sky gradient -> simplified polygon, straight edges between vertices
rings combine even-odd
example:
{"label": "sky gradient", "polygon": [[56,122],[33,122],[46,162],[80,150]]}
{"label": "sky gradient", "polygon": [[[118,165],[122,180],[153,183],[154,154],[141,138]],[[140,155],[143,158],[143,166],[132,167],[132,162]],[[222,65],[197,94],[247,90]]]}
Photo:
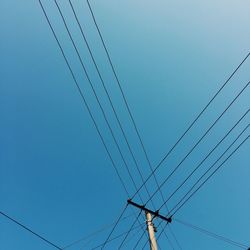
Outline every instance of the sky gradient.
{"label": "sky gradient", "polygon": [[[114,222],[126,204],[127,197],[119,181],[74,83],[37,0],[19,1],[0,0],[0,63],[1,67],[0,96],[0,184],[1,210],[62,247]],[[250,1],[147,1],[95,1],[90,1],[109,50],[125,94],[153,166],[159,162],[250,50]],[[249,139],[214,177],[177,213],[176,217],[250,246],[249,232],[250,212],[250,152]],[[85,1],[72,0],[77,13],[130,143],[137,158],[144,177],[148,176],[150,172],[115,80]],[[250,59],[248,59],[156,174],[160,184],[199,138],[247,83],[250,79]],[[43,0],[44,5],[78,80],[105,139],[131,195],[135,192],[133,187],[78,60],[53,0]],[[249,86],[189,158],[163,188],[164,197],[168,196],[198,163],[249,108],[250,92]],[[59,2],[98,95],[138,186],[141,182],[109,104],[76,23],[68,1],[62,0]],[[4,218],[0,216],[0,250],[48,250],[53,248]],[[183,250],[232,250],[236,248],[173,222],[172,228]],[[203,171],[220,155],[250,121],[249,114],[203,166]],[[103,242],[111,229],[101,233],[84,247],[86,240],[67,249],[89,249]],[[120,224],[113,236],[128,230],[134,219],[134,214]],[[180,196],[203,172],[199,172],[168,205],[172,207]],[[132,249],[142,231],[138,231],[123,249]],[[159,242],[161,249],[172,249],[168,241],[163,236]],[[109,244],[108,249],[117,249],[121,240]],[[153,202],[158,208],[162,203],[158,193]],[[151,194],[156,188],[155,183],[150,181],[148,187]],[[166,232],[177,249],[175,241],[167,228]],[[128,208],[125,217],[137,210]],[[147,199],[146,191],[142,190],[143,201]],[[248,129],[241,139],[250,134]]]}

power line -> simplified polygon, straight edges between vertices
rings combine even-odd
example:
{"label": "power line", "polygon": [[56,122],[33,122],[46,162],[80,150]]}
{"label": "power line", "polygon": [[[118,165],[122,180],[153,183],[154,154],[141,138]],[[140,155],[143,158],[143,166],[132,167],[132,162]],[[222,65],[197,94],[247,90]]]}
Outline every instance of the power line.
{"label": "power line", "polygon": [[[98,24],[97,23],[94,13],[90,4],[88,0],[87,1],[87,2],[91,15],[100,38],[104,49],[106,54],[113,73],[114,75],[123,99],[131,120],[144,153],[145,157],[150,168],[151,174],[152,175],[153,175],[155,181],[158,189],[160,190],[160,194],[163,201],[164,203],[164,197],[161,189],[160,188],[159,183],[154,172],[153,167],[151,163],[141,136],[130,108],[124,92],[122,88],[121,83],[116,72],[114,65],[111,59],[111,57],[104,40]],[[104,83],[96,63],[92,54],[85,35],[83,33],[80,22],[75,14],[75,11],[73,10],[82,34],[84,38],[86,44],[91,55],[91,57],[95,65],[96,69],[104,87],[105,91],[109,98],[112,107],[115,114],[116,114],[116,113],[111,100],[107,91]],[[172,233],[177,244],[179,247],[179,244],[176,237],[170,227],[171,234]],[[131,150],[130,146],[129,149],[131,153],[135,163],[138,168],[137,163],[131,151]],[[128,145],[129,146],[128,142],[122,128],[122,126],[120,126],[121,129],[124,135],[126,141]],[[120,125],[121,125],[117,116],[117,114],[116,116],[117,120],[119,124]],[[147,182],[142,178],[143,184]],[[147,187],[146,190],[149,196],[150,196]],[[168,211],[167,205],[166,207],[167,211]],[[144,184],[145,188],[147,186]],[[140,173],[141,177],[143,176]],[[71,7],[73,7],[72,5],[71,3]]]}
{"label": "power line", "polygon": [[[159,240],[166,228],[168,224],[165,224],[163,227],[162,231],[160,233],[157,238],[157,241],[159,241]],[[160,222],[160,223],[161,224],[163,221]]]}
{"label": "power line", "polygon": [[74,8],[72,4],[71,0],[69,0],[70,5],[79,28],[82,36],[84,40],[93,62],[96,70],[105,92],[107,96],[113,112],[120,128],[121,130],[127,146],[134,162],[136,166],[138,172],[142,180],[143,183],[144,181],[142,173],[139,168],[137,161],[130,145],[128,141],[128,139],[124,130],[113,103],[110,95],[108,91],[102,76],[100,72],[99,68],[94,57],[91,49],[87,40],[81,24],[77,16]]}
{"label": "power line", "polygon": [[[132,157],[134,163],[142,181],[142,183],[145,181],[141,171],[139,167],[138,162],[129,143],[128,139],[124,130],[113,103],[110,95],[108,91],[103,78],[101,74],[98,66],[95,59],[91,49],[90,47],[82,26],[78,18],[75,10],[71,0],[69,0],[70,5],[77,23],[80,30],[80,32],[86,45],[94,65],[105,92],[107,96],[111,107],[121,131],[124,138],[127,146]],[[145,188],[148,195],[150,198],[150,194],[148,189],[146,185],[145,184]],[[155,205],[152,202],[153,206]]]}
{"label": "power line", "polygon": [[209,231],[205,229],[198,227],[187,222],[185,222],[181,220],[175,218],[174,221],[175,221],[189,228],[193,229],[209,236],[219,240],[223,241],[227,243],[238,247],[244,249],[248,249],[248,246],[244,244],[237,242],[233,240],[217,234]]}
{"label": "power line", "polygon": [[41,1],[42,0],[39,0],[39,3],[47,21],[55,39],[59,47],[65,61],[68,67],[73,79],[75,84],[82,99],[93,122],[95,127],[108,155],[114,169],[125,191],[129,198],[129,194],[124,182],[121,177],[119,173],[118,169],[106,144],[102,135],[96,122],[88,104],[84,96],[83,92],[80,87],[76,78],[70,65],[62,47],[49,19]]}
{"label": "power line", "polygon": [[[126,234],[127,234],[127,230],[126,232],[124,232],[116,236],[111,239],[108,240],[106,244],[111,242],[115,240],[120,238]],[[94,250],[98,248],[103,247],[104,243],[101,244],[93,248],[90,249],[93,250]],[[137,229],[143,225],[145,223],[141,223],[143,224],[138,225],[131,230],[132,231],[136,230]]]}
{"label": "power line", "polygon": [[[56,0],[54,1],[63,20],[63,22],[68,33],[72,43],[74,47],[79,58],[81,64],[83,68],[89,83],[91,84],[91,87],[94,93],[98,103],[101,109],[104,116],[106,122],[109,128],[115,142],[117,146],[124,163],[129,173],[130,178],[131,178],[133,183],[135,187],[136,190],[136,183],[135,183],[130,172],[125,160],[122,154],[118,144],[115,138],[110,125],[109,126],[108,120],[107,120],[103,109],[101,105],[94,89],[89,77],[85,68],[82,60],[78,50],[75,44],[72,36],[67,26],[66,22],[58,4]],[[65,57],[66,61],[67,60],[62,48],[56,36],[56,39],[60,46],[61,51]],[[53,29],[51,23],[50,26],[52,29],[54,35],[55,37],[55,33]],[[46,13],[44,13],[46,16],[47,21],[49,21]],[[128,194],[127,189],[126,191],[125,185],[123,185],[125,189],[127,194]],[[78,85],[78,89],[80,89],[79,85],[77,84]],[[44,12],[45,12],[44,8],[42,8]],[[39,0],[40,4],[42,3]],[[68,62],[68,66],[70,66]],[[72,69],[71,72],[73,73]],[[120,179],[122,180],[121,177]],[[74,76],[73,78],[75,78]],[[70,68],[71,70],[71,67]],[[142,198],[141,199],[142,201]]]}
{"label": "power line", "polygon": [[40,0],[39,1],[40,3]]}
{"label": "power line", "polygon": [[142,230],[144,234],[145,232],[145,230],[140,228],[138,229],[140,230],[138,230],[131,235],[131,237],[124,242],[123,246],[127,246],[125,245],[129,243],[127,242],[130,242],[137,234],[138,236],[138,232],[141,230]]}
{"label": "power line", "polygon": [[[166,204],[177,192],[190,178],[201,166],[208,158],[218,147],[230,134],[237,126],[245,117],[249,112],[250,110],[249,108],[240,118],[234,125],[223,137],[213,148],[203,159],[196,167],[186,178],[175,190],[165,201],[164,203]],[[160,210],[164,205],[164,204],[159,208]]]}
{"label": "power line", "polygon": [[[104,81],[102,77],[99,69],[94,57],[91,49],[88,42],[85,34],[78,18],[71,0],[69,0],[70,5],[79,28],[84,41],[90,54],[92,60],[94,64],[99,77],[101,81],[103,87],[108,98],[110,104],[112,108],[114,114],[121,130],[124,138],[126,142],[127,146],[132,157],[134,163],[141,178],[143,184],[144,180],[141,170],[140,172],[140,170],[139,166],[131,147],[129,143],[126,135],[118,116],[112,101],[109,93],[107,89]],[[146,185],[145,184],[145,188],[148,195],[150,198],[150,194]],[[164,203],[164,198],[162,192],[161,193],[163,201]],[[156,209],[154,204],[153,201],[151,201],[154,208]],[[156,179],[155,180],[159,188],[159,185]],[[177,240],[175,236],[176,242]]]}
{"label": "power line", "polygon": [[[92,233],[77,240],[63,247],[63,249],[66,249],[71,247],[77,244],[90,238],[92,238],[97,235],[111,227],[115,225],[116,223],[116,221],[111,224],[106,225]],[[122,217],[120,221],[121,221],[125,220],[133,215],[134,214],[130,214],[130,215],[123,217]]]}
{"label": "power line", "polygon": [[[241,142],[239,146],[237,146],[229,156],[212,172],[198,187],[179,207],[179,205],[193,189],[200,180],[213,168],[213,166],[217,164],[217,163],[226,153],[233,145],[238,139],[246,130],[249,126],[250,124],[248,124],[248,125],[238,136],[223,153],[215,162],[198,180],[185,195],[177,204],[175,207],[170,210],[169,214],[173,213],[172,214],[171,216],[175,215],[190,199],[193,195],[197,193],[202,186],[221,168],[231,157],[249,138],[250,137],[249,135]],[[177,209],[175,208],[178,207]]]}
{"label": "power line", "polygon": [[84,96],[82,89],[81,89],[77,80],[75,76],[67,58],[55,32],[49,19],[42,3],[41,0],[39,0],[39,3],[42,10],[44,14],[48,24],[51,30],[59,48],[65,61],[68,68],[75,84],[79,93],[90,116],[90,117],[94,124],[95,129],[96,129],[98,134],[105,149],[111,162],[114,169],[125,191],[129,198],[129,193],[125,185],[125,184],[120,175],[118,169],[106,144],[102,135],[96,122],[88,104]]}
{"label": "power line", "polygon": [[23,224],[19,222],[5,213],[1,211],[0,210],[0,214],[6,218],[13,222],[24,229],[37,237],[51,246],[57,249],[62,250],[64,249],[60,247],[48,240],[39,234],[35,232]]}
{"label": "power line", "polygon": [[137,220],[141,214],[142,210],[141,209],[138,215],[132,224],[130,228],[126,234],[123,240],[119,246],[118,249],[120,250],[128,236],[129,236],[130,232],[132,231],[134,226],[137,221]]}
{"label": "power line", "polygon": [[[146,229],[142,232],[142,233],[135,245],[133,249],[134,250],[136,249],[143,237]],[[148,242],[148,239],[147,240]]]}
{"label": "power line", "polygon": [[[226,153],[233,145],[238,139],[247,129],[250,125],[249,123],[237,137],[229,146],[223,153],[202,176],[198,180],[184,196],[177,204],[177,205],[173,207],[170,211],[167,216],[169,216],[174,209],[181,203],[192,190],[196,185],[212,168]],[[219,167],[220,167],[231,157],[233,153],[235,153],[238,148],[246,141],[243,141],[231,154],[224,162],[221,163]],[[168,224],[165,224],[160,234],[158,235],[157,239],[158,241],[162,234]],[[171,217],[185,204],[183,203],[181,207],[179,207],[177,211],[174,212],[171,216]],[[192,197],[190,197],[184,202],[186,202]],[[161,221],[159,225],[162,224],[163,221]],[[204,183],[200,186],[202,186],[206,183]],[[201,187],[197,188],[200,189]],[[205,182],[207,181],[206,179]],[[197,189],[196,192],[198,191]],[[193,193],[192,196],[194,195]]]}
{"label": "power line", "polygon": [[[219,93],[226,84],[231,78],[238,69],[239,68],[237,68],[230,77],[227,81],[223,87],[222,85],[222,87],[216,94],[213,98],[205,108],[206,109]],[[87,2],[89,6],[94,20],[98,30],[98,31],[100,35],[100,32],[95,20],[94,16],[92,11],[88,0],[87,1]],[[106,48],[105,44],[104,43],[103,38],[102,40],[103,44],[105,47]],[[199,116],[205,111],[204,109],[201,114]],[[111,59],[110,61],[111,65],[112,65]],[[107,54],[108,54],[107,49],[106,50]],[[243,62],[242,63],[244,62],[246,58],[245,58]],[[248,53],[247,58],[249,55]],[[192,123],[191,128],[193,125]],[[110,60],[110,57],[108,56],[109,58]],[[197,120],[199,118],[198,116]],[[195,121],[194,124],[196,121],[195,119]]]}
{"label": "power line", "polygon": [[150,166],[151,164],[147,153],[143,142],[139,132],[138,128],[136,124],[130,108],[127,101],[125,94],[122,88],[121,83],[116,72],[114,65],[111,59],[111,57],[104,40],[98,25],[94,14],[91,6],[88,0],[87,1],[87,3],[96,28],[100,37],[101,41],[105,51],[110,65],[113,73],[114,75],[120,91],[122,95],[124,101],[130,117],[141,145],[143,149],[144,153],[149,164]]}
{"label": "power line", "polygon": [[164,235],[166,238],[168,242],[172,249],[174,249],[174,247],[170,239],[167,235],[164,229],[163,231]]}
{"label": "power line", "polygon": [[[119,89],[122,94],[123,99],[127,109],[132,122],[135,129],[136,133],[138,137],[142,148],[147,161],[150,167],[151,172],[153,172],[153,170],[152,165],[150,161],[147,153],[143,142],[137,126],[136,124],[130,108],[127,101],[125,94],[121,86],[121,84],[115,69],[113,64],[109,53],[98,25],[96,21],[95,16],[93,12],[92,8],[88,0],[87,1],[87,3],[89,8],[96,28],[100,37],[107,56],[111,67],[117,83],[118,83]],[[155,181],[158,187],[159,185],[156,177],[153,173]],[[145,182],[144,180],[143,183]]]}
{"label": "power line", "polygon": [[109,240],[111,236],[118,224],[126,210],[128,206],[128,204],[126,204],[126,205],[122,212],[118,218],[115,224],[107,238],[104,243],[102,247],[103,250]]}
{"label": "power line", "polygon": [[[128,166],[126,161],[123,155],[119,145],[116,139],[113,131],[107,118],[104,110],[102,106],[95,90],[89,76],[87,71],[84,65],[83,61],[79,52],[72,36],[65,19],[59,5],[58,4],[57,0],[54,0],[55,3],[61,17],[64,25],[71,41],[79,60],[87,79],[93,92],[97,102],[100,108],[103,115],[105,121],[108,127],[113,139],[121,157],[124,164],[131,180],[134,186],[135,190],[137,190],[137,186],[131,173]],[[139,195],[141,202],[142,200],[142,199],[140,195]],[[138,219],[137,217],[137,220],[139,223]]]}
{"label": "power line", "polygon": [[[132,182],[134,186],[135,190],[137,190],[137,186],[131,173],[127,163],[122,152],[120,147],[116,139],[112,128],[108,120],[105,112],[103,108],[96,92],[93,85],[91,80],[85,67],[81,56],[79,52],[72,36],[65,19],[59,6],[57,0],[54,0],[55,3],[61,17],[63,21],[63,23],[65,27],[71,41],[77,55],[83,70],[86,76],[88,83],[89,83],[99,107],[100,108],[105,121],[107,125],[111,135],[113,139],[121,157],[127,171]],[[141,198],[140,198],[141,200],[143,199]]]}
{"label": "power line", "polygon": [[[122,213],[118,218],[116,223],[112,229],[110,233],[105,241],[102,245],[102,249],[104,249],[104,248],[109,241],[110,238],[118,224],[121,219],[121,218],[125,211],[122,212]],[[137,216],[135,220],[136,223],[136,220],[139,224],[140,225],[141,225],[143,224],[140,224],[139,219],[139,216]],[[128,204],[128,202],[126,206],[125,210],[127,208]],[[135,213],[134,214],[136,217]]]}
{"label": "power line", "polygon": [[[226,134],[223,138],[216,146],[211,152],[214,151],[215,148],[218,147],[218,146],[229,134],[239,123],[249,112],[249,108],[243,115],[236,123]],[[159,240],[160,236],[161,238],[162,233],[165,233],[165,229],[167,225],[168,224],[166,224],[159,235],[157,239]],[[141,239],[140,237],[136,244],[136,246],[138,245]],[[242,132],[240,135],[249,127],[247,126]],[[160,226],[162,222],[162,220],[159,225]]]}
{"label": "power line", "polygon": [[170,224],[166,224],[170,226],[168,227],[170,232],[174,239],[179,249],[182,250],[182,246],[180,245],[179,240],[178,241],[175,235],[175,234],[172,233],[172,227],[171,229]]}
{"label": "power line", "polygon": [[[221,118],[229,109],[235,102],[245,90],[249,85],[250,84],[250,80],[243,88],[230,103],[223,111],[219,116],[213,123],[200,138],[196,143],[188,152],[185,156],[174,169],[162,183],[160,186],[161,188],[169,179],[178,169],[181,165],[188,157],[193,151],[200,143],[211,130],[217,123]],[[150,201],[159,190],[157,188],[156,190],[152,195],[150,199],[146,202],[146,204]]]}
{"label": "power line", "polygon": [[144,250],[148,243],[150,246],[150,242],[147,240],[144,245],[143,244],[142,250]]}
{"label": "power line", "polygon": [[162,164],[168,157],[180,142],[190,130],[211,104],[214,100],[224,88],[231,79],[235,74],[248,58],[250,56],[250,52],[248,52],[246,56],[244,58],[236,68],[233,72],[223,84],[220,88],[214,95],[210,101],[208,103],[196,117],[193,121],[185,131],[179,138],[176,142],[170,149],[167,153],[157,165],[151,174],[146,178],[145,183],[142,184],[137,191],[132,197],[131,199],[133,199],[138,193],[141,189],[148,181],[152,176],[159,168]]}
{"label": "power line", "polygon": [[[137,161],[129,143],[118,116],[106,87],[94,57],[82,28],[71,1],[69,1],[72,10],[79,27],[81,32],[81,34],[84,40],[96,69],[99,77],[102,83],[102,84],[111,106],[114,114],[121,130],[124,138],[128,147],[130,153],[141,178],[142,182],[144,182],[144,179],[142,174],[139,168]],[[129,174],[130,177],[134,185],[135,189],[137,189],[137,187],[135,182],[131,174],[127,164],[118,144],[118,143],[115,138],[113,131],[108,121],[104,111],[90,79],[87,72],[79,52],[76,46],[73,38],[70,31],[69,30],[66,21],[58,4],[56,0],[55,1],[56,5],[62,19],[65,27],[72,43],[80,61],[81,65],[90,84],[103,115],[106,122],[120,154]],[[145,184],[145,188],[148,195],[150,198],[150,194]],[[163,201],[164,201],[163,195],[162,197]],[[153,201],[152,202],[152,203],[155,208]],[[159,188],[159,184],[157,183],[157,184]],[[142,198],[140,198],[141,200],[142,202]]]}
{"label": "power line", "polygon": [[[161,165],[183,138],[193,126],[202,115],[205,111],[210,105],[217,96],[223,89],[238,70],[247,59],[249,57],[250,53],[249,51],[248,53],[245,57],[233,72],[220,88],[215,94],[205,107],[202,110],[181,136],[174,145],[163,158],[153,171],[151,173],[144,183],[134,195],[132,198],[133,199],[134,197],[146,183],[151,177],[152,175],[155,176],[154,174],[155,172]],[[143,147],[143,144],[139,134],[135,123],[129,107],[126,100],[124,93],[122,90],[120,83],[115,70],[108,51],[101,33],[97,23],[89,1],[87,0],[87,3],[89,8],[96,27],[98,31],[100,37],[104,48],[106,52],[108,59],[120,89],[125,102],[131,118],[135,127],[138,136]],[[146,153],[145,149],[144,152],[145,153]]]}

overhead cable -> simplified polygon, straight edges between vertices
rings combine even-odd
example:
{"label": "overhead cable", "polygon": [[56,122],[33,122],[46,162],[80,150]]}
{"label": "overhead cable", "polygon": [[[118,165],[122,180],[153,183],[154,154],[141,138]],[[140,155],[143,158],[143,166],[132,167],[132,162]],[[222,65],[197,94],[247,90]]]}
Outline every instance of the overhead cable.
{"label": "overhead cable", "polygon": [[94,94],[96,100],[101,111],[105,121],[107,125],[114,142],[118,150],[126,169],[132,182],[134,186],[135,190],[137,190],[137,186],[134,179],[132,174],[130,170],[117,140],[115,137],[114,132],[108,120],[105,112],[103,108],[99,98],[96,92],[92,82],[85,67],[81,56],[78,50],[71,33],[69,29],[67,24],[57,0],[54,0],[60,15],[63,21],[63,23],[65,27],[71,41],[79,60],[88,82]]}
{"label": "overhead cable", "polygon": [[0,215],[4,216],[4,217],[21,227],[30,233],[34,235],[41,240],[45,242],[49,245],[57,249],[62,250],[64,249],[62,248],[57,245],[53,243],[49,240],[32,230],[28,227],[15,219],[5,213],[1,211],[0,210]]}
{"label": "overhead cable", "polygon": [[129,196],[129,193],[121,176],[116,165],[108,148],[103,137],[97,124],[89,106],[84,96],[84,94],[82,90],[79,85],[79,84],[71,67],[68,60],[55,32],[49,19],[42,3],[41,0],[39,0],[39,3],[47,21],[50,28],[64,59],[72,77],[74,82],[81,97],[93,123],[96,130],[107,153],[109,158],[116,173],[127,195]]}
{"label": "overhead cable", "polygon": [[230,134],[237,126],[246,116],[249,113],[250,109],[248,109],[240,118],[234,125],[223,137],[212,149],[203,159],[196,167],[185,179],[165,201],[162,206],[158,209],[161,209],[177,192],[191,177],[201,166],[208,158],[218,147]]}
{"label": "overhead cable", "polygon": [[198,231],[209,236],[214,238],[220,240],[237,247],[244,249],[248,249],[248,246],[244,244],[237,242],[233,240],[217,234],[213,232],[207,230],[197,226],[193,225],[192,224],[179,219],[176,219],[175,217],[174,221],[194,230]]}
{"label": "overhead cable", "polygon": [[195,195],[206,182],[221,168],[232,156],[249,138],[249,135],[236,147],[222,163],[205,179],[191,195],[180,205],[180,204],[195,187],[202,178],[214,167],[217,163],[226,153],[233,145],[238,139],[246,130],[249,126],[249,123],[248,125],[240,134],[230,145],[223,153],[215,162],[215,163],[211,165],[209,169],[200,177],[190,189],[178,203],[170,210],[169,215],[170,213],[172,217],[173,216],[190,200],[193,195]]}
{"label": "overhead cable", "polygon": [[[182,159],[179,163],[171,172],[163,182],[161,183],[160,188],[162,187],[179,168],[182,164],[189,156],[194,150],[201,142],[207,135],[211,130],[223,116],[229,109],[238,99],[250,84],[250,81],[246,83],[246,84],[236,96],[223,111],[219,116],[206,131],[199,139]],[[156,189],[156,190],[151,196],[149,200],[147,200],[146,204],[152,199],[159,190],[160,189]]]}
{"label": "overhead cable", "polygon": [[132,199],[136,196],[141,189],[149,180],[156,171],[160,168],[162,164],[168,157],[180,142],[190,130],[203,114],[211,104],[214,100],[224,88],[236,73],[241,67],[244,63],[249,57],[250,56],[250,52],[247,53],[247,54],[236,68],[223,84],[217,91],[213,96],[208,103],[196,117],[193,121],[188,127],[185,131],[179,138],[176,142],[170,149],[167,153],[162,159],[156,166],[151,174],[146,178],[145,183],[144,183],[139,187],[137,191],[132,197]]}

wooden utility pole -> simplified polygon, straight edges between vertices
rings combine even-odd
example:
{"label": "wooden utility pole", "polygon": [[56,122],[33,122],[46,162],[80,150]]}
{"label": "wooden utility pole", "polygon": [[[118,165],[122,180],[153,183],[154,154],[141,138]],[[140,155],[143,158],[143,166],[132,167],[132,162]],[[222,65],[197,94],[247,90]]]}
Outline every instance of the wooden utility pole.
{"label": "wooden utility pole", "polygon": [[150,248],[152,250],[158,250],[157,243],[155,236],[155,229],[154,225],[152,221],[152,214],[154,219],[156,217],[161,219],[167,223],[167,224],[172,222],[172,218],[161,215],[158,210],[156,211],[154,211],[145,207],[145,205],[140,205],[134,202],[130,199],[129,200],[128,198],[127,203],[145,212],[146,217],[146,221],[149,238]]}
{"label": "wooden utility pole", "polygon": [[146,215],[146,221],[149,238],[150,248],[152,250],[157,250],[158,248],[157,249],[157,244],[155,236],[155,230],[154,225],[152,221],[152,218],[151,213],[150,213],[146,211],[145,213]]}

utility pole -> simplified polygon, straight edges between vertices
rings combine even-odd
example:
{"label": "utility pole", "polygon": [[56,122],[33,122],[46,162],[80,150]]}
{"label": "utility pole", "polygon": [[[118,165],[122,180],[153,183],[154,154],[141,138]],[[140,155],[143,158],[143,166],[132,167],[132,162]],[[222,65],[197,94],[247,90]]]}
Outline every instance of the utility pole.
{"label": "utility pole", "polygon": [[[157,243],[155,236],[155,229],[154,225],[152,221],[155,217],[157,217],[165,221],[167,224],[172,222],[172,218],[171,217],[167,217],[160,214],[159,215],[159,211],[154,211],[147,208],[143,205],[140,205],[134,202],[130,199],[129,200],[128,198],[127,203],[145,212],[146,217],[146,221],[149,238],[150,248],[152,250],[158,250]],[[153,219],[152,217],[153,214]]]}
{"label": "utility pole", "polygon": [[152,221],[152,218],[151,213],[150,213],[146,211],[145,213],[146,215],[146,221],[149,238],[150,248],[152,250],[156,250],[158,249],[156,240],[155,235],[155,229],[154,225]]}

